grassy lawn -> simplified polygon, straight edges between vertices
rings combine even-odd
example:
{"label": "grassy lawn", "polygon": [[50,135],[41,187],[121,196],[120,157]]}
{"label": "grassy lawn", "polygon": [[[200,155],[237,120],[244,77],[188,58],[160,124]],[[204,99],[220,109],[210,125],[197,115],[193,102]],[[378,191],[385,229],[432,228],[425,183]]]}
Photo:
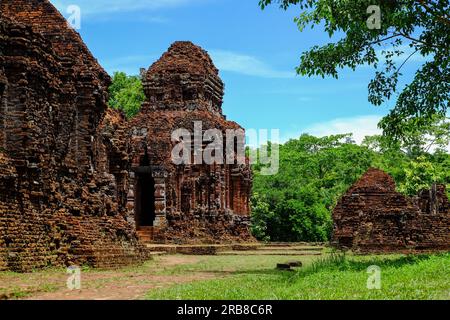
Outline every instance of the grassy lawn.
{"label": "grassy lawn", "polygon": [[[190,265],[183,265],[159,272],[173,274],[191,272],[210,272],[215,273],[221,277],[211,280],[194,282],[151,291],[146,295],[146,299],[186,299],[190,300],[217,299],[237,299],[256,300],[267,299],[271,300],[282,299],[450,299],[450,253],[445,254],[410,256],[398,255],[376,256],[341,256],[331,255],[326,258],[309,257],[251,256],[216,256],[204,257],[197,263]],[[367,268],[375,264],[381,268],[381,278],[382,288],[378,290],[367,290],[367,283],[368,277]],[[301,260],[305,266],[294,272],[278,271],[273,268],[277,262],[285,262],[291,260]]]}
{"label": "grassy lawn", "polygon": [[195,256],[198,260],[197,262],[190,264],[182,264],[162,269],[156,274],[167,275],[180,275],[199,272],[206,273],[213,273],[220,277],[240,275],[256,273],[258,274],[273,273],[277,274],[275,267],[277,263],[285,263],[291,261],[302,261],[303,264],[307,265],[311,265],[314,260],[317,259],[317,256],[293,256],[271,255],[243,255],[229,256]]}
{"label": "grassy lawn", "polygon": [[[141,265],[127,267],[115,270],[103,270],[82,268],[82,281],[83,289],[79,291],[67,291],[66,285],[67,275],[65,268],[55,268],[24,274],[18,274],[10,272],[0,272],[0,298],[19,299],[31,297],[57,299],[184,299],[192,300],[217,299],[271,300],[284,299],[450,299],[450,254],[406,256],[405,255],[361,256],[329,254],[329,250],[323,257],[310,255],[251,255],[244,253],[236,255],[200,256],[173,255],[158,257]],[[381,290],[367,290],[368,277],[367,268],[375,264],[381,268]],[[276,264],[300,260],[304,266],[291,272],[275,270]]]}
{"label": "grassy lawn", "polygon": [[47,269],[28,273],[0,272],[0,300],[5,299],[20,299],[28,297],[34,293],[39,292],[49,292],[56,291],[58,287],[53,280],[56,277],[61,274],[66,275],[66,271],[62,269]]}

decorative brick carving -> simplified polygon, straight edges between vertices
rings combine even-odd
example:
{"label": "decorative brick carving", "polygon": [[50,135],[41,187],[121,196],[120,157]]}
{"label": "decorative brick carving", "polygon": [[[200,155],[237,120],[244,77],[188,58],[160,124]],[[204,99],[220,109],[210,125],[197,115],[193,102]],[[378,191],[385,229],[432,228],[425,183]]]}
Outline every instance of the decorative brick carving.
{"label": "decorative brick carving", "polygon": [[449,217],[450,207],[444,186],[433,186],[431,190],[421,192],[419,197],[409,198],[397,192],[394,180],[387,174],[380,170],[371,168],[355,185],[354,184],[338,203],[333,213],[334,227],[333,243],[338,247],[360,251],[388,252],[393,251],[422,251],[445,250],[450,249],[450,221]]}
{"label": "decorative brick carving", "polygon": [[[130,121],[128,131],[133,133],[131,157],[133,171],[145,175],[146,168],[153,173],[154,194],[156,205],[154,220],[154,241],[159,242],[192,243],[202,242],[217,243],[229,241],[253,241],[249,229],[249,200],[252,182],[249,165],[202,164],[194,165],[174,165],[170,155],[175,144],[170,137],[173,131],[182,128],[194,133],[194,122],[201,122],[203,130],[218,129],[224,133],[228,129],[243,129],[235,123],[227,121],[222,112],[223,84],[213,63],[207,52],[189,42],[175,42],[161,58],[149,68],[144,78],[144,90],[147,98],[140,113]],[[150,212],[139,212],[139,199],[134,197],[136,215],[146,215]],[[136,194],[135,189],[138,182],[134,181],[128,194]]]}

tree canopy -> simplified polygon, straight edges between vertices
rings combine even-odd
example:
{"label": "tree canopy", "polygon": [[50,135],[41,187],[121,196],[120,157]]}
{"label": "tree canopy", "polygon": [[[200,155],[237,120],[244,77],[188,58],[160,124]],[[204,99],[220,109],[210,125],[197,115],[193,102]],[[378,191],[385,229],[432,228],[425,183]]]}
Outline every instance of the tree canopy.
{"label": "tree canopy", "polygon": [[[450,84],[450,2],[446,0],[318,0],[260,0],[261,9],[276,2],[284,9],[296,4],[300,10],[300,14],[295,20],[301,32],[307,26],[320,26],[331,37],[344,35],[338,40],[323,46],[315,46],[302,54],[300,64],[296,71],[300,74],[310,76],[316,75],[338,77],[338,70],[347,67],[355,70],[358,66],[367,65],[374,67],[375,73],[373,80],[368,85],[370,102],[378,106],[389,100],[398,94],[395,107],[391,112],[380,124],[385,134],[394,137],[399,137],[412,128],[425,125],[437,114],[445,116],[449,108]],[[413,80],[399,92],[399,79],[402,75],[402,68],[416,55],[426,56],[426,61],[418,69]],[[375,28],[369,28],[368,21],[373,13],[370,8],[376,4],[380,10],[381,23]]]}
{"label": "tree canopy", "polygon": [[130,118],[136,115],[140,109],[142,104],[145,99],[145,95],[143,89],[141,78],[138,76],[127,76],[127,74],[123,72],[116,72],[113,76],[112,83],[109,89],[110,96],[109,105],[113,108],[123,111],[128,118]]}
{"label": "tree canopy", "polygon": [[[350,135],[341,135],[319,138],[305,134],[280,146],[280,169],[278,175],[268,176],[260,175],[261,165],[253,165],[254,179],[252,205],[253,233],[259,240],[286,241],[326,241],[330,239],[332,227],[331,213],[338,200],[355,181],[370,167],[377,167],[389,173],[397,183],[398,191],[408,195],[417,195],[420,190],[427,189],[434,183],[441,183],[450,186],[450,155],[437,145],[429,149],[429,139],[434,139],[424,132],[421,136],[417,136],[414,147],[408,142],[389,143],[384,135],[367,137],[362,145],[355,144]],[[430,133],[443,124],[439,122],[428,129]]]}

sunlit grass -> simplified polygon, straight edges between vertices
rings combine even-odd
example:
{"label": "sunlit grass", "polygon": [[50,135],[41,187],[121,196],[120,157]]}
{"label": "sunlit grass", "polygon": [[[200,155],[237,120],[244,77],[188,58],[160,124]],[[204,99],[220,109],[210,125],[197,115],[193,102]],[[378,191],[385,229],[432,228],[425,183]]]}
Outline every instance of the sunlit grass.
{"label": "sunlit grass", "polygon": [[[450,255],[448,254],[409,256],[398,255],[382,256],[351,256],[331,255],[324,259],[320,259],[308,264],[297,272],[285,272],[275,270],[273,264],[277,259],[261,263],[261,267],[254,261],[243,262],[245,258],[241,258],[234,260],[208,259],[198,266],[190,266],[191,270],[198,270],[207,271],[210,267],[214,269],[222,262],[222,267],[231,268],[235,264],[235,271],[223,278],[178,285],[169,288],[153,291],[147,295],[147,299],[189,299],[194,300],[213,299],[248,299],[253,300],[272,299],[408,299],[450,299],[450,281],[448,276],[450,268]],[[372,265],[380,266],[382,272],[381,277],[382,288],[378,290],[367,290],[367,268]],[[258,257],[264,261],[270,257]],[[244,268],[241,263],[248,266]]]}
{"label": "sunlit grass", "polygon": [[182,264],[175,266],[165,268],[159,271],[159,274],[170,275],[182,275],[188,273],[202,272],[222,274],[244,274],[248,272],[266,272],[273,271],[277,263],[285,263],[289,261],[300,261],[305,265],[309,265],[317,257],[313,256],[291,256],[275,255],[271,256],[265,255],[244,255],[228,256],[197,256],[198,261],[196,263],[188,264]]}

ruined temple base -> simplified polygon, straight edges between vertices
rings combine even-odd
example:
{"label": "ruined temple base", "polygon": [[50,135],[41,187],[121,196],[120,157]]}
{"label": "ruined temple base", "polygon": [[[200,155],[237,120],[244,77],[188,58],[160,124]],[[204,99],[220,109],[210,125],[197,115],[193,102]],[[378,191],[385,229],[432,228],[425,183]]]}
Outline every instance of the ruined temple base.
{"label": "ruined temple base", "polygon": [[146,244],[146,248],[151,252],[156,252],[159,254],[170,254],[193,255],[235,255],[262,256],[277,255],[281,256],[322,255],[324,247],[324,245],[320,243],[266,243],[255,242],[251,243],[241,243],[219,244],[207,244],[185,245],[161,244]]}
{"label": "ruined temple base", "polygon": [[174,254],[197,255],[216,255],[222,252],[233,251],[239,251],[256,250],[264,245],[257,243],[250,243],[246,244],[207,244],[185,245],[158,244],[146,244],[147,249],[153,252],[163,252],[167,254]]}
{"label": "ruined temple base", "polygon": [[421,249],[415,248],[410,249],[402,247],[392,247],[386,246],[381,248],[377,247],[371,248],[366,248],[354,250],[351,250],[351,253],[355,255],[380,255],[393,254],[416,255],[422,255],[433,254],[446,253],[450,252],[450,247],[434,248]]}
{"label": "ruined temple base", "polygon": [[160,223],[154,224],[154,226],[143,226],[137,227],[137,234],[140,242],[146,244],[177,245],[227,245],[249,243],[257,243],[256,239],[251,235],[250,228],[250,217],[222,212],[216,214],[212,213],[194,214],[171,214],[159,219]]}
{"label": "ruined temple base", "polygon": [[332,244],[337,248],[362,253],[431,253],[450,251],[450,206],[444,185],[433,185],[430,190],[424,190],[416,197],[408,197],[398,192],[393,178],[383,171],[372,167],[353,185],[339,201],[333,212],[334,227]]}

